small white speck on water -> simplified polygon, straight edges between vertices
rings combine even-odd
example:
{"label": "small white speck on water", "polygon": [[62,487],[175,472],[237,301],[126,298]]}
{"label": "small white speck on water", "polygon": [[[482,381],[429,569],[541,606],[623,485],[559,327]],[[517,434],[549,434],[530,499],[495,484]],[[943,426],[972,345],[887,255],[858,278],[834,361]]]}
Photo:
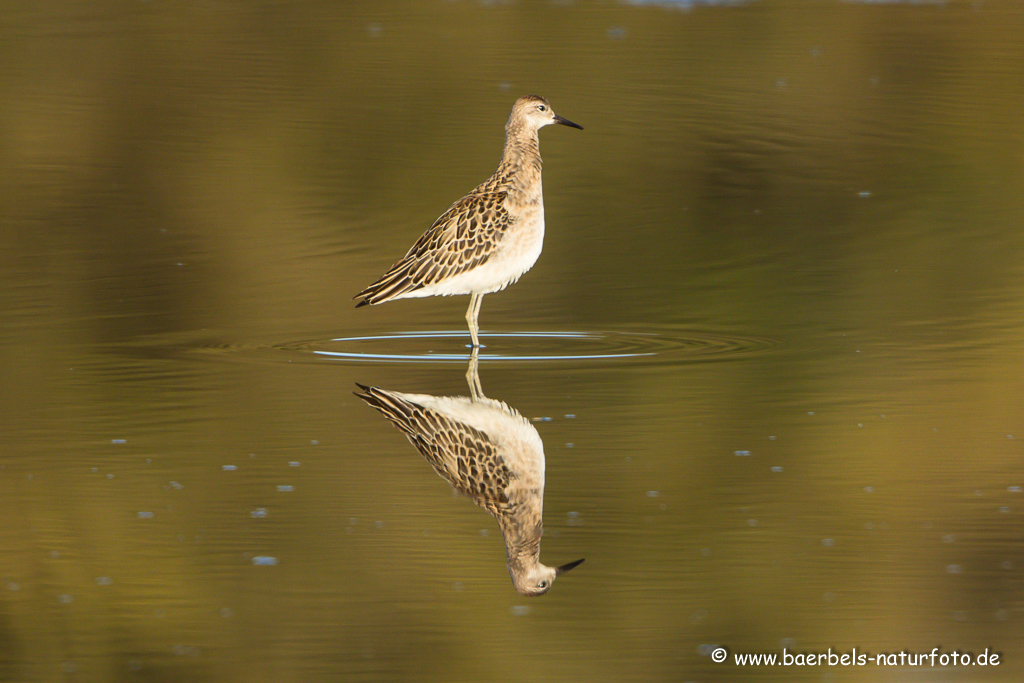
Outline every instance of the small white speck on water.
{"label": "small white speck on water", "polygon": [[956,539],[955,534],[947,534],[942,537],[942,542],[949,544],[955,543]]}
{"label": "small white speck on water", "polygon": [[1000,565],[1001,568],[1005,570],[1009,570],[1013,568],[1014,564],[1012,560],[1004,560]]}
{"label": "small white speck on water", "polygon": [[750,527],[754,527],[758,526],[759,523],[757,519],[748,519],[746,524]]}
{"label": "small white speck on water", "polygon": [[615,26],[607,29],[607,35],[609,39],[616,40],[622,40],[628,37],[628,30],[624,27],[619,26]]}
{"label": "small white speck on water", "polygon": [[223,465],[222,468],[223,471],[235,471],[237,470],[237,466],[235,465]]}
{"label": "small white speck on water", "polygon": [[1008,492],[1015,493],[1020,493],[1022,490],[1021,486],[1017,485],[1012,485],[1007,488]]}
{"label": "small white speck on water", "polygon": [[184,488],[182,484],[176,481],[170,481],[167,486],[167,488],[176,490],[180,490]]}
{"label": "small white speck on water", "polygon": [[20,590],[21,586],[18,582],[8,582],[5,587],[10,591],[16,591]]}
{"label": "small white speck on water", "polygon": [[835,594],[832,592],[827,592],[823,594],[823,601],[830,603],[835,601]]}
{"label": "small white speck on water", "polygon": [[112,578],[108,576],[100,576],[95,578],[96,585],[104,586],[111,585],[113,582]]}
{"label": "small white speck on water", "polygon": [[489,536],[489,530],[487,529],[480,529],[478,533],[481,537],[485,537]]}
{"label": "small white speck on water", "polygon": [[172,647],[172,652],[177,656],[185,656],[196,657],[200,655],[201,651],[199,647],[193,644],[177,644]]}
{"label": "small white speck on water", "polygon": [[126,439],[120,438],[116,439],[111,439],[111,444],[123,444],[127,443]]}
{"label": "small white speck on water", "polygon": [[872,196],[872,192],[868,191],[860,191],[857,195],[861,198],[868,198]]}
{"label": "small white speck on water", "polygon": [[266,518],[268,515],[267,509],[262,507],[254,509],[250,513],[251,518]]}
{"label": "small white speck on water", "polygon": [[1003,514],[1008,514],[1011,510],[1012,509],[1008,506],[1002,506],[999,508],[999,512]]}
{"label": "small white speck on water", "polygon": [[[104,476],[109,480],[111,480],[115,478],[115,476],[113,473],[109,473]],[[29,475],[29,478],[31,478],[31,475]]]}
{"label": "small white speck on water", "polygon": [[150,519],[154,517],[154,512],[150,511],[138,511],[136,516],[140,519]]}
{"label": "small white speck on water", "polygon": [[569,442],[571,443],[566,443],[565,446],[567,448],[574,448],[574,443]]}
{"label": "small white speck on water", "polygon": [[863,487],[863,491],[866,493],[874,493],[875,490],[873,486],[868,485],[868,486]]}
{"label": "small white speck on water", "polygon": [[278,558],[271,556],[256,556],[252,558],[252,563],[257,566],[273,566],[278,564]]}
{"label": "small white speck on water", "polygon": [[60,556],[60,552],[56,550],[52,550],[54,551],[50,551],[49,555],[51,559],[58,559]]}
{"label": "small white speck on water", "polygon": [[68,594],[62,594],[57,596],[58,602],[62,604],[68,604],[73,601],[73,597]]}
{"label": "small white speck on water", "polygon": [[566,414],[563,416],[567,419],[573,419],[577,416],[574,414]]}
{"label": "small white speck on water", "polygon": [[280,492],[290,492],[294,491],[294,486],[290,485],[279,485],[275,488]]}
{"label": "small white speck on water", "polygon": [[518,605],[510,608],[510,613],[514,616],[520,617],[527,616],[531,611],[531,607],[524,605]]}
{"label": "small white speck on water", "polygon": [[744,457],[749,456],[751,455],[751,451],[747,450],[738,450],[734,451],[734,456],[739,456]]}
{"label": "small white speck on water", "polygon": [[288,463],[289,467],[298,467],[301,465],[300,461],[291,461]]}
{"label": "small white speck on water", "polygon": [[227,607],[223,607],[220,611],[221,616],[224,618],[230,618],[234,616],[234,612],[231,608]]}
{"label": "small white speck on water", "polygon": [[380,37],[383,32],[383,28],[381,24],[376,23],[372,23],[367,26],[367,32],[370,37],[375,38]]}
{"label": "small white speck on water", "polygon": [[807,414],[809,416],[814,416],[815,414],[815,412],[813,411],[808,411]]}
{"label": "small white speck on water", "polygon": [[774,441],[778,438],[774,435],[770,435],[767,440]]}
{"label": "small white speck on water", "polygon": [[833,547],[835,544],[835,540],[831,538],[823,538],[821,541],[821,545],[824,547]]}
{"label": "small white speck on water", "polygon": [[962,573],[963,569],[961,565],[957,564],[950,564],[945,567],[947,573],[954,574],[958,574]]}
{"label": "small white speck on water", "polygon": [[320,442],[318,441],[320,440],[311,440],[310,443],[310,445],[314,446],[318,446]]}
{"label": "small white speck on water", "polygon": [[650,490],[646,492],[647,497],[654,498],[658,497],[660,496],[660,492],[655,490]]}

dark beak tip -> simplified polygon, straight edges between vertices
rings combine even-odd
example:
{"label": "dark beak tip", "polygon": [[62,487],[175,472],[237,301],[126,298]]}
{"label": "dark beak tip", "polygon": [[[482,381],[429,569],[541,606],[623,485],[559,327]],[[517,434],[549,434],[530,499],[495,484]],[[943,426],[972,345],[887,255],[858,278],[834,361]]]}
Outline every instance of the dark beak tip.
{"label": "dark beak tip", "polygon": [[556,569],[556,575],[563,574],[573,569],[581,564],[585,561],[585,557],[578,560],[561,566]]}
{"label": "dark beak tip", "polygon": [[555,120],[558,124],[578,129],[583,130],[582,126],[573,122],[556,115]]}

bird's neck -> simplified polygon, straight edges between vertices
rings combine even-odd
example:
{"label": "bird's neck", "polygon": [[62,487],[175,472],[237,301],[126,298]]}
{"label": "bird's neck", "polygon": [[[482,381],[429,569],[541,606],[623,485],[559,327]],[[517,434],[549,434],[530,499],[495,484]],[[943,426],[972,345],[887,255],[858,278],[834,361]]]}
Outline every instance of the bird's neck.
{"label": "bird's neck", "polygon": [[543,526],[539,519],[530,524],[526,525],[508,520],[499,520],[506,545],[507,559],[509,566],[526,567],[537,563],[539,559],[541,537],[543,533]]}
{"label": "bird's neck", "polygon": [[508,185],[508,189],[528,194],[538,191],[540,187],[542,163],[539,147],[539,140],[536,131],[527,131],[521,128],[506,128],[506,141],[502,158],[496,175],[502,175]]}

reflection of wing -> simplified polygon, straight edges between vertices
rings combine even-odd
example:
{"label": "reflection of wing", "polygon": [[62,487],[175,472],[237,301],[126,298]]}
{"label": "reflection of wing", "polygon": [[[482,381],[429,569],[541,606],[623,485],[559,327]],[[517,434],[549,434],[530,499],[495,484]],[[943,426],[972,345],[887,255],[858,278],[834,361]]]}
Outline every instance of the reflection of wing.
{"label": "reflection of wing", "polygon": [[505,207],[506,192],[487,192],[470,194],[456,202],[422,235],[405,256],[380,278],[355,297],[363,300],[357,305],[377,304],[442,281],[482,265],[488,260],[511,223],[511,219]]}
{"label": "reflection of wing", "polygon": [[497,446],[487,434],[464,422],[412,401],[405,395],[373,387],[358,385],[363,392],[356,395],[378,410],[396,426],[428,461],[439,475],[451,483],[453,487],[495,515],[507,513],[509,505],[509,487],[516,474],[509,469]]}

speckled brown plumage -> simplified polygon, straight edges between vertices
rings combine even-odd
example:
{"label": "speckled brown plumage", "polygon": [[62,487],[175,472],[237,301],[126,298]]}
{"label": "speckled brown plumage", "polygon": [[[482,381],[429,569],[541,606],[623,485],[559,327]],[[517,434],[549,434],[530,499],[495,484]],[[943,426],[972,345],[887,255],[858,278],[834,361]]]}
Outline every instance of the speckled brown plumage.
{"label": "speckled brown plumage", "polygon": [[534,95],[516,100],[506,126],[506,141],[501,162],[492,176],[450,207],[385,274],[354,297],[360,300],[357,306],[373,305],[400,298],[470,294],[472,298],[466,315],[474,348],[479,346],[477,319],[482,295],[506,288],[534,265],[543,248],[544,218],[538,131],[543,126],[555,123],[578,128],[582,127],[554,114],[546,100]]}

